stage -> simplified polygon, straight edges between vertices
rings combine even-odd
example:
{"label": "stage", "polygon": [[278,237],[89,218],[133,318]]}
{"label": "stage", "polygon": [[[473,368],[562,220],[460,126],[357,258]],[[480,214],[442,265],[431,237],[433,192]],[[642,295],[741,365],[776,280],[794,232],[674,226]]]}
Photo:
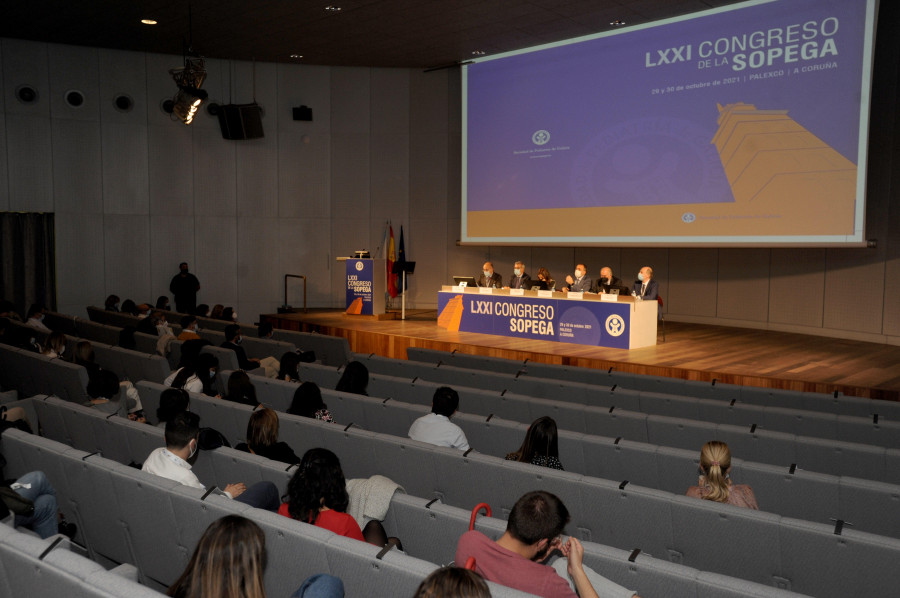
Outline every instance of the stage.
{"label": "stage", "polygon": [[407,310],[407,320],[389,320],[368,316],[348,316],[341,310],[310,309],[308,313],[262,314],[261,319],[281,328],[314,332],[347,338],[352,351],[405,359],[408,346],[549,363],[573,365],[679,378],[775,388],[831,393],[836,390],[848,395],[900,401],[900,346],[771,331],[669,322],[665,322],[665,343],[661,322],[656,346],[629,350],[520,339],[465,332],[450,332],[437,326],[437,310]]}

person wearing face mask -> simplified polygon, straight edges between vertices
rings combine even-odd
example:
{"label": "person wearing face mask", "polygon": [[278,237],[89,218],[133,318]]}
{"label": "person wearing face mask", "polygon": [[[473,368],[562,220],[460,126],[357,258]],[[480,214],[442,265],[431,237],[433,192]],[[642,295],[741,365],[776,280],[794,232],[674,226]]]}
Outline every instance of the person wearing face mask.
{"label": "person wearing face mask", "polygon": [[[198,449],[200,427],[198,414],[190,412],[181,412],[165,424],[165,446],[154,449],[143,463],[142,470],[151,474],[175,481],[180,484],[201,490],[206,488],[191,470],[192,466],[190,462],[196,454]],[[233,483],[225,486],[223,495],[253,507],[276,511],[280,503],[278,488],[270,482],[260,482],[248,488],[244,483]]]}
{"label": "person wearing face mask", "polygon": [[600,278],[597,282],[597,287],[594,292],[605,293],[609,292],[611,288],[621,288],[621,283],[620,279],[614,276],[610,267],[603,267],[600,274]]}
{"label": "person wearing face mask", "polygon": [[183,341],[200,339],[199,332],[199,325],[196,316],[188,315],[181,319],[180,323],[182,330],[177,339]]}
{"label": "person wearing face mask", "polygon": [[508,288],[515,289],[526,289],[530,288],[531,280],[530,276],[525,271],[523,261],[516,261],[514,264],[514,273],[510,279],[510,283]]}
{"label": "person wearing face mask", "polygon": [[638,275],[638,279],[634,284],[633,290],[635,295],[645,300],[657,301],[658,293],[658,282],[653,279],[653,270],[649,266],[641,267]]}
{"label": "person wearing face mask", "polygon": [[587,276],[587,271],[584,264],[577,264],[574,274],[575,275],[574,279],[570,274],[566,276],[566,284],[561,289],[574,292],[590,292],[593,285],[592,279]]}
{"label": "person wearing face mask", "polygon": [[480,287],[502,288],[502,276],[495,272],[491,262],[484,262],[482,274],[476,277],[476,284]]}
{"label": "person wearing face mask", "polygon": [[169,289],[175,299],[176,311],[180,313],[193,314],[196,307],[196,299],[197,293],[200,289],[200,283],[196,276],[190,273],[187,262],[182,262],[179,266],[180,272],[172,278]]}
{"label": "person wearing face mask", "polygon": [[29,309],[26,316],[26,325],[38,330],[48,333],[52,330],[44,324],[46,307],[36,304],[32,304]]}
{"label": "person wearing face mask", "polygon": [[240,345],[242,341],[241,328],[238,324],[233,324],[225,327],[224,333],[226,340],[220,347],[234,351],[237,356],[240,369],[247,371],[255,369],[261,366],[259,359],[251,359],[247,357],[246,352]]}

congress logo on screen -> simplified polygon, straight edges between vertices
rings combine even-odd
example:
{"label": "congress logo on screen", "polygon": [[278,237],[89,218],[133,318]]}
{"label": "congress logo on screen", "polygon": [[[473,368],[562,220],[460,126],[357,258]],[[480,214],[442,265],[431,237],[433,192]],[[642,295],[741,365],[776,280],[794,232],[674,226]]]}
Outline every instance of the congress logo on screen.
{"label": "congress logo on screen", "polygon": [[534,144],[540,146],[544,145],[549,142],[550,138],[550,133],[546,130],[539,130],[534,132],[532,136],[532,140]]}
{"label": "congress logo on screen", "polygon": [[622,317],[617,314],[611,314],[606,320],[605,324],[606,330],[611,336],[616,337],[621,336],[625,329],[625,323]]}

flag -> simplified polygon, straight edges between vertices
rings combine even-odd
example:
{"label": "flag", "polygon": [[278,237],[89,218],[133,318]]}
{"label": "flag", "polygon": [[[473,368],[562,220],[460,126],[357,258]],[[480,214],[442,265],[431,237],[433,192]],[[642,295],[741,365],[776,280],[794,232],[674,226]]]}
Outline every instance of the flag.
{"label": "flag", "polygon": [[[403,227],[401,224],[399,247],[398,260],[403,266],[405,269],[406,260],[404,242],[404,238]],[[405,292],[408,281],[405,285],[402,278],[400,278],[402,287],[402,292]]]}
{"label": "flag", "polygon": [[386,270],[388,281],[388,292],[391,298],[395,298],[398,294],[397,281],[397,277],[392,272],[395,259],[395,251],[393,230],[391,225],[390,230],[390,237],[386,262]]}

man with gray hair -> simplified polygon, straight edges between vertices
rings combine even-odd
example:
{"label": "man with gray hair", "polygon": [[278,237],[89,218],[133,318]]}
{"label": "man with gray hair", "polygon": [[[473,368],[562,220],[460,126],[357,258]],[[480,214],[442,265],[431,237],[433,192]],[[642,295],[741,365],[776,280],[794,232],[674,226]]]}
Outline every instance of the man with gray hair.
{"label": "man with gray hair", "polygon": [[530,276],[525,271],[523,261],[516,261],[514,264],[514,272],[510,279],[509,289],[526,289],[530,288],[531,280]]}

